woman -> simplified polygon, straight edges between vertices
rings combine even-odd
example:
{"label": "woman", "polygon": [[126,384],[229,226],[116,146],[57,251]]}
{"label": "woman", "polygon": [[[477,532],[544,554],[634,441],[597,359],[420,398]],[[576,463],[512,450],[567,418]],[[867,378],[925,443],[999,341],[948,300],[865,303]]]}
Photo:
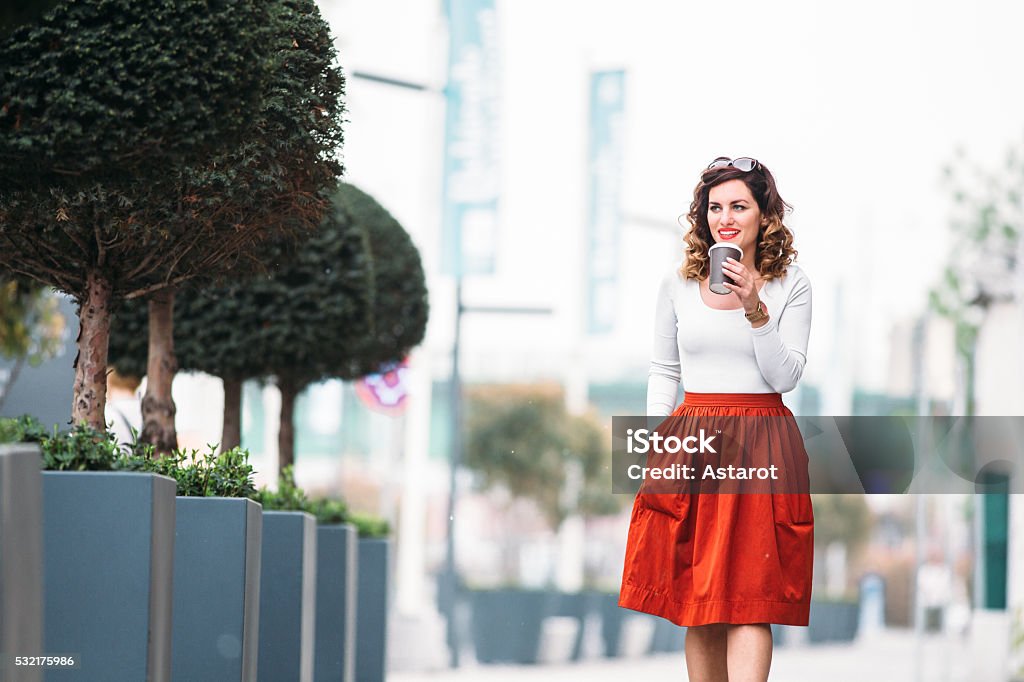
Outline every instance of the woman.
{"label": "woman", "polygon": [[[794,389],[803,372],[811,318],[811,288],[807,277],[794,263],[793,235],[782,221],[788,205],[781,199],[771,172],[756,159],[719,157],[701,174],[687,218],[690,224],[682,267],[668,274],[661,283],[656,312],[655,342],[648,388],[648,415],[675,417],[662,423],[669,431],[717,433],[718,429],[740,441],[746,461],[775,465],[797,484],[772,489],[787,492],[723,494],[699,474],[672,495],[639,492],[632,512],[619,606],[661,616],[686,627],[685,656],[690,681],[767,681],[772,651],[771,624],[808,625],[813,560],[813,516],[807,485],[807,456],[792,413],[783,405],[780,394]],[[722,270],[735,284],[725,284],[730,293],[719,295],[709,290],[709,247],[718,242],[739,246],[743,258],[726,260]],[[686,393],[682,403],[674,406],[680,379]]]}

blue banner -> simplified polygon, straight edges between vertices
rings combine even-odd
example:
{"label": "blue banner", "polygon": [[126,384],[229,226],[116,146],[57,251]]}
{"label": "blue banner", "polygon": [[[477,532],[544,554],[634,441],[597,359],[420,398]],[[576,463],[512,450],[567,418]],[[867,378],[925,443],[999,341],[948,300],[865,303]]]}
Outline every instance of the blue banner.
{"label": "blue banner", "polygon": [[448,0],[445,4],[449,30],[449,50],[446,107],[442,233],[442,270],[447,274],[491,274],[494,270],[496,249],[499,183],[498,145],[499,94],[500,90],[496,14],[493,0]]}
{"label": "blue banner", "polygon": [[620,191],[623,163],[623,150],[625,83],[625,72],[620,71],[593,72],[590,84],[590,116],[588,141],[587,220],[587,304],[587,331],[590,335],[612,331],[616,310],[618,271],[619,237],[621,222]]}

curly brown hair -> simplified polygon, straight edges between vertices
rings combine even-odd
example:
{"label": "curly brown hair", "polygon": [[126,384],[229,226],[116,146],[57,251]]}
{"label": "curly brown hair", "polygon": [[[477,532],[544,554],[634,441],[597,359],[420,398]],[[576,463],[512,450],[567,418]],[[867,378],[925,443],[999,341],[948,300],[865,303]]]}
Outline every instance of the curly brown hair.
{"label": "curly brown hair", "polygon": [[767,224],[760,227],[755,259],[760,275],[767,280],[782,277],[786,274],[788,265],[796,258],[797,252],[793,247],[793,234],[783,222],[784,215],[793,208],[780,197],[773,175],[759,161],[754,169],[746,171],[730,166],[707,169],[701,174],[701,178],[694,191],[694,197],[686,217],[691,227],[683,238],[686,244],[684,264],[679,272],[687,279],[703,280],[708,276],[709,264],[708,250],[714,241],[707,219],[710,191],[712,187],[734,179],[741,179],[753,195]]}

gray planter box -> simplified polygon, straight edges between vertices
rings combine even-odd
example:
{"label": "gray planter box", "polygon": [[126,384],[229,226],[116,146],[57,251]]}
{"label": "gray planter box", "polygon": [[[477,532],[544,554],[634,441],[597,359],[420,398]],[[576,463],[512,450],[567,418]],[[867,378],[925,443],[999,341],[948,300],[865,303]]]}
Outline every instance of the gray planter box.
{"label": "gray planter box", "polygon": [[651,649],[651,653],[679,653],[684,651],[686,628],[677,625],[666,619],[658,617],[655,622],[655,630],[652,638]]}
{"label": "gray planter box", "polygon": [[358,559],[358,540],[356,528],[351,524],[339,525],[317,526],[316,643],[315,650],[314,679],[318,682],[354,682],[356,607]]}
{"label": "gray planter box", "polygon": [[262,506],[251,500],[239,498],[214,498],[178,497],[176,503],[176,536],[175,540],[172,679],[184,682],[255,681],[257,672],[262,524]]}
{"label": "gray planter box", "polygon": [[[8,656],[42,654],[42,479],[40,469],[41,460],[37,446],[28,444],[0,445],[0,654]],[[27,682],[36,682],[41,679],[40,669],[21,668],[18,679]],[[0,679],[15,672],[9,667],[0,671]]]}
{"label": "gray planter box", "polygon": [[358,542],[358,585],[356,639],[356,681],[361,682],[382,682],[385,678],[389,575],[390,539],[362,538]]}
{"label": "gray planter box", "polygon": [[48,669],[46,679],[83,681],[136,680],[163,682],[170,680],[172,631],[171,622],[176,484],[171,478],[154,474],[111,472],[43,472],[44,622],[44,652],[50,655],[75,654],[79,659],[79,669]]}
{"label": "gray planter box", "polygon": [[604,656],[609,657],[617,657],[621,655],[620,641],[622,632],[623,621],[628,614],[633,613],[632,611],[618,606],[619,593],[600,593],[598,599],[598,608],[601,615],[602,629],[602,636],[604,644]]}
{"label": "gray planter box", "polygon": [[315,518],[310,514],[299,512],[265,511],[263,515],[263,532],[260,601],[258,679],[267,682],[312,682],[315,634],[316,544],[317,539]]}
{"label": "gray planter box", "polygon": [[511,588],[474,590],[470,592],[472,615],[472,631],[476,659],[482,663],[500,663],[533,664],[538,662],[543,624],[546,618],[556,613],[558,596],[555,592],[544,589]]}
{"label": "gray planter box", "polygon": [[852,642],[856,635],[859,618],[859,605],[855,602],[836,602],[820,601],[812,599],[810,606],[808,634],[808,641],[813,644],[828,642]]}

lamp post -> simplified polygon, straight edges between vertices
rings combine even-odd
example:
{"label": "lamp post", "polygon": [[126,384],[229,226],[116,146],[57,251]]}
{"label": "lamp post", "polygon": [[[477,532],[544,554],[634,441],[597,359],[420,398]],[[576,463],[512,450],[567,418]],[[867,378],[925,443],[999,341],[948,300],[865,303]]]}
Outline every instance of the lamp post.
{"label": "lamp post", "polygon": [[[447,622],[447,639],[450,655],[450,664],[453,669],[459,666],[459,650],[461,646],[457,618],[458,594],[458,575],[455,563],[455,539],[458,490],[457,485],[457,473],[463,457],[462,406],[462,391],[460,365],[462,316],[466,313],[548,315],[553,311],[548,307],[466,306],[463,299],[463,279],[458,269],[455,276],[455,329],[452,350],[450,392],[450,418],[449,425],[451,437],[449,468],[449,495],[447,511],[447,526],[445,566],[441,576],[439,601]],[[461,251],[461,240],[456,239],[456,250]]]}

